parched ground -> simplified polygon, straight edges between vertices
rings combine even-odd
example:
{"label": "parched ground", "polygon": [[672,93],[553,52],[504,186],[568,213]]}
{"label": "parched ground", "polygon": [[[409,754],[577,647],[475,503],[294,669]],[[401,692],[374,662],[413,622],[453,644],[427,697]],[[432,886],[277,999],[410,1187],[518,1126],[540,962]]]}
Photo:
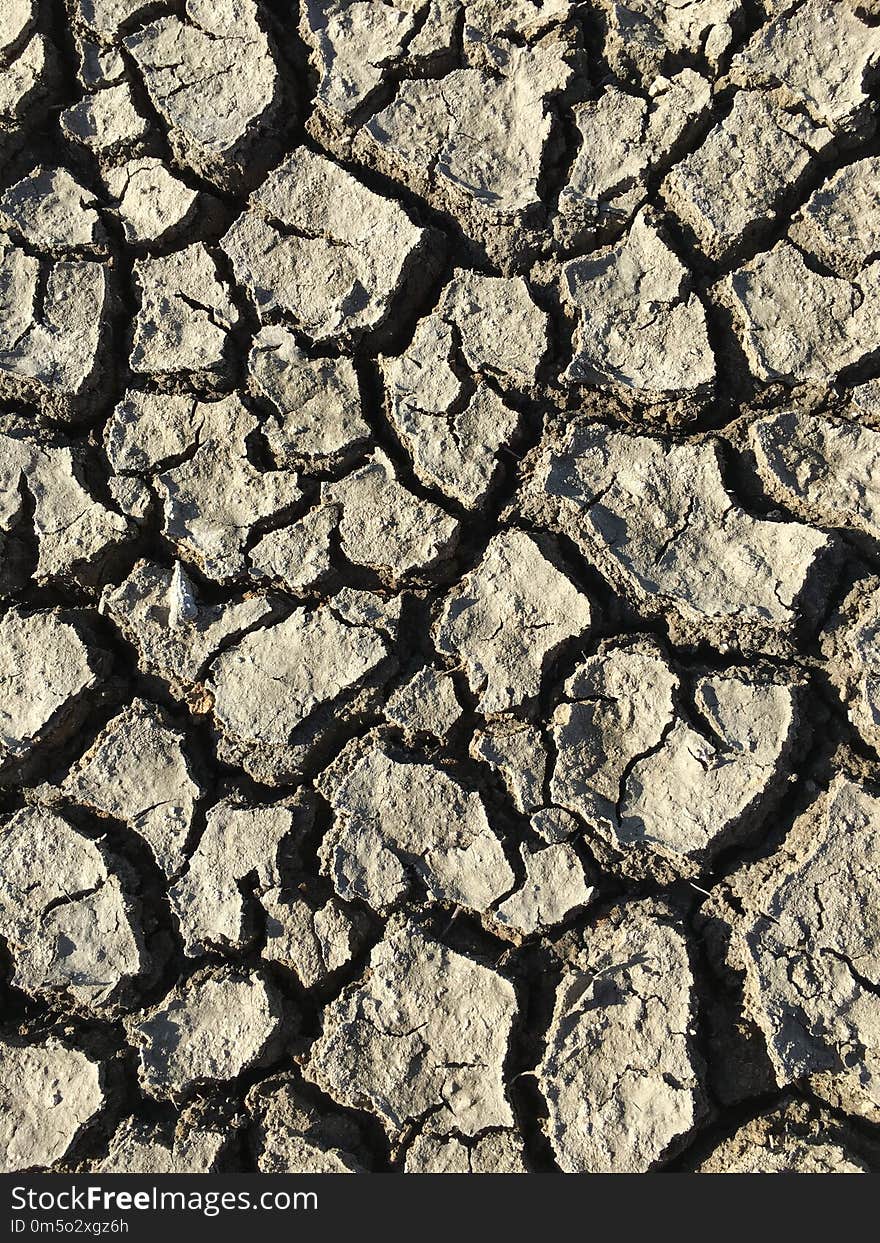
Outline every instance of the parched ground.
{"label": "parched ground", "polygon": [[880,8],[873,0],[388,0],[3,0],[0,9],[0,1143],[3,1168],[79,1171],[861,1171],[880,1168]]}

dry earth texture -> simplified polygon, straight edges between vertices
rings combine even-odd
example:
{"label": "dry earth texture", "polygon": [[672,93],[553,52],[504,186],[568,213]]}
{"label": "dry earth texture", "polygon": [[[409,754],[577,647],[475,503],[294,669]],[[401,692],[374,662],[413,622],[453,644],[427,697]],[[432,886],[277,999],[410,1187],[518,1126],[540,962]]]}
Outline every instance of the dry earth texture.
{"label": "dry earth texture", "polygon": [[0,7],[0,968],[0,1151],[5,1169],[85,1171],[866,1171],[880,1162],[880,4],[850,0],[354,0],[4,0]]}

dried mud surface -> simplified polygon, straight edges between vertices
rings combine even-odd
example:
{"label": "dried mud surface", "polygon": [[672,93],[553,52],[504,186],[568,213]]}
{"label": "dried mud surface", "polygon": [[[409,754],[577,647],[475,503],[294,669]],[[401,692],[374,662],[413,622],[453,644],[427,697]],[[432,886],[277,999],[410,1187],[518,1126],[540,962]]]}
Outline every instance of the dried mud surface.
{"label": "dried mud surface", "polygon": [[868,0],[510,0],[6,0],[0,18],[0,1147],[4,1170],[155,1172],[863,1172],[880,1166],[880,7]]}

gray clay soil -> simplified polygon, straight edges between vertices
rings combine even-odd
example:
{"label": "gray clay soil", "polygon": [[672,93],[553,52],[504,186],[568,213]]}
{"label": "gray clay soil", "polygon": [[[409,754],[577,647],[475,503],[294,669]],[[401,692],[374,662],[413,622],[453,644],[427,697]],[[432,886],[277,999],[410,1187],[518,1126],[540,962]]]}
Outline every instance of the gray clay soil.
{"label": "gray clay soil", "polygon": [[880,1168],[880,10],[876,0],[302,0],[2,0],[0,19],[0,1157],[4,1170],[333,1172],[862,1171]]}

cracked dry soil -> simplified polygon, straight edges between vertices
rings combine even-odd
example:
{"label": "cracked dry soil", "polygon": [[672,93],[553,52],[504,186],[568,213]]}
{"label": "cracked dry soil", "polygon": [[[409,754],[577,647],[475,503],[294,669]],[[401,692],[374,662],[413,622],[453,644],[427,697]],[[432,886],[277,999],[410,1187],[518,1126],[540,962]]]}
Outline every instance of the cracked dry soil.
{"label": "cracked dry soil", "polygon": [[0,7],[0,1008],[0,1150],[5,1170],[333,1172],[862,1171],[880,1168],[880,12],[874,0],[354,0],[5,0]]}

